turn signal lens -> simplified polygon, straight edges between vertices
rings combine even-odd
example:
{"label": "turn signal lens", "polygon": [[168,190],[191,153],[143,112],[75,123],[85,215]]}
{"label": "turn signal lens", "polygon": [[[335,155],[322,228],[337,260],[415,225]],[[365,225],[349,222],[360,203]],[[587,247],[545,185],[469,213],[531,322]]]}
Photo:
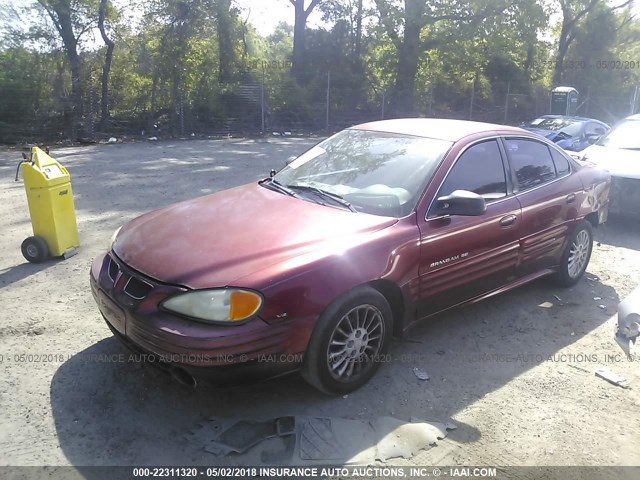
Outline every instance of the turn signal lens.
{"label": "turn signal lens", "polygon": [[230,303],[229,320],[235,321],[247,318],[255,314],[258,310],[261,304],[262,300],[260,296],[253,292],[244,290],[237,290],[230,293]]}

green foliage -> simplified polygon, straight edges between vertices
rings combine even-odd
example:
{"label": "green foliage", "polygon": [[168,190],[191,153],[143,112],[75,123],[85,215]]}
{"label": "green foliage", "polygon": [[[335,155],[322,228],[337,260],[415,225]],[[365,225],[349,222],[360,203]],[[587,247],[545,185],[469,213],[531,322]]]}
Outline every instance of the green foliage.
{"label": "green foliage", "polygon": [[[115,48],[109,84],[112,131],[135,134],[141,131],[180,135],[192,132],[212,133],[229,130],[256,131],[262,129],[261,104],[264,98],[265,128],[324,127],[328,86],[330,82],[329,108],[335,125],[380,117],[383,102],[388,116],[394,104],[407,99],[413,115],[467,116],[472,94],[476,105],[502,105],[508,93],[524,112],[539,111],[532,98],[551,88],[562,25],[548,26],[551,12],[560,13],[564,4],[573,16],[593,0],[546,0],[538,3],[527,0],[379,0],[321,0],[317,7],[323,17],[323,27],[306,25],[304,68],[293,77],[291,70],[294,30],[289,23],[280,23],[271,35],[263,37],[246,20],[246,14],[230,0],[154,0],[132,4],[125,12],[121,3],[109,2],[106,25]],[[0,45],[0,141],[14,141],[39,135],[57,138],[63,134],[61,126],[73,103],[68,43],[56,29],[56,12],[68,7],[79,54],[82,120],[85,126],[94,123],[100,101],[100,80],[106,48],[95,31],[99,0],[37,0],[25,10],[8,11],[0,19],[4,38]],[[595,61],[636,61],[640,56],[640,23],[632,17],[630,8],[614,8],[600,0],[573,25],[564,62],[574,61],[583,68],[567,68],[563,73],[563,82],[577,87],[582,98],[627,93],[640,83],[640,65],[628,69],[595,68]],[[607,121],[628,107],[622,106],[616,110],[597,110]],[[30,28],[26,32],[19,21],[29,18]],[[133,5],[141,12],[132,17]],[[595,100],[588,105],[596,112]],[[486,113],[477,109],[476,118]]]}

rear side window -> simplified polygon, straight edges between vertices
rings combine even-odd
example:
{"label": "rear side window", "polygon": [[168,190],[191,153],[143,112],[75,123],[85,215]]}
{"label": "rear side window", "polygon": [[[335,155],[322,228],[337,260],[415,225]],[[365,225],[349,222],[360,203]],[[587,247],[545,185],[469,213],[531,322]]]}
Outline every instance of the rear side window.
{"label": "rear side window", "polygon": [[448,195],[457,190],[467,190],[478,194],[489,200],[504,197],[507,193],[506,179],[501,155],[496,139],[475,144],[468,148],[458,159],[445,180],[439,192],[437,197]]}
{"label": "rear side window", "polygon": [[564,175],[568,173],[570,169],[569,162],[566,157],[559,152],[553,148],[550,148],[551,153],[556,169],[557,175],[560,176]]}
{"label": "rear side window", "polygon": [[533,140],[523,139],[507,139],[505,142],[512,166],[515,172],[520,191],[529,189],[545,183],[556,178],[556,170],[548,147],[544,144]]}

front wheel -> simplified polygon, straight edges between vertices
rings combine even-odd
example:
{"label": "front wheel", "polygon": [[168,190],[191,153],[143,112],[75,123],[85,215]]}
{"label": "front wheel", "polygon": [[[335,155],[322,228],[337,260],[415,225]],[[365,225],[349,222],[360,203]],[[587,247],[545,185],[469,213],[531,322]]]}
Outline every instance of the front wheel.
{"label": "front wheel", "polygon": [[313,386],[326,393],[335,394],[343,394],[348,393],[364,385],[376,372],[389,345],[392,333],[392,313],[388,303],[382,294],[370,287],[362,287],[349,292],[328,307],[320,317],[312,335],[305,357],[302,370],[303,377]]}
{"label": "front wheel", "polygon": [[574,232],[570,237],[561,259],[559,270],[555,278],[556,282],[561,286],[568,287],[575,285],[582,277],[588,265],[592,251],[593,238],[592,225],[587,221],[583,220],[576,228]]}

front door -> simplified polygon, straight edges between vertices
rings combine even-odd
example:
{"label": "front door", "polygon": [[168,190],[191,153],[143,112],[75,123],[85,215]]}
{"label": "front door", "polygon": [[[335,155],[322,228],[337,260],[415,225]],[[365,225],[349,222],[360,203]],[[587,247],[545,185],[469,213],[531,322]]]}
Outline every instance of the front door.
{"label": "front door", "polygon": [[434,201],[427,213],[427,218],[419,222],[421,237],[421,257],[417,290],[418,304],[418,318],[432,314],[495,289],[513,280],[518,258],[520,231],[522,222],[520,204],[512,194],[510,178],[505,173],[506,163],[497,139],[492,139],[473,144],[464,151],[452,167],[433,200],[457,190],[466,190],[482,195],[487,203],[487,212],[479,216],[439,216],[433,213]]}

